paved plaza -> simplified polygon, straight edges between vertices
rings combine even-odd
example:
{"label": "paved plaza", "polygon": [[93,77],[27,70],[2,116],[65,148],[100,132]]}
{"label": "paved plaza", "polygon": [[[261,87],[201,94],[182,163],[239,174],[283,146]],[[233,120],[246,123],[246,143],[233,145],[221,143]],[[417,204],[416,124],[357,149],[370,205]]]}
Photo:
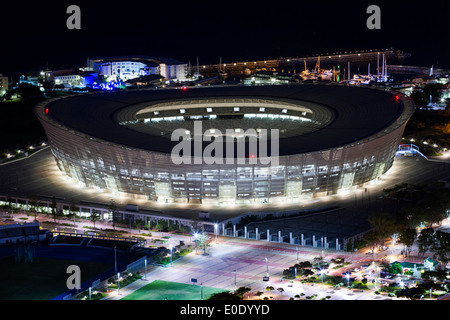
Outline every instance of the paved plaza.
{"label": "paved plaza", "polygon": [[[153,266],[148,271],[146,280],[141,279],[120,290],[119,294],[112,292],[104,300],[118,300],[155,280],[161,280],[194,285],[190,279],[197,279],[197,286],[201,285],[234,291],[236,278],[236,289],[243,286],[250,287],[252,292],[263,291],[263,295],[257,299],[267,296],[279,300],[286,300],[302,293],[306,296],[317,295],[319,298],[329,296],[331,300],[346,300],[393,299],[387,296],[376,295],[373,290],[366,290],[362,292],[345,288],[334,288],[330,286],[320,284],[302,283],[298,279],[294,281],[282,280],[282,271],[297,263],[297,253],[296,246],[287,244],[267,243],[263,241],[237,239],[227,237],[219,237],[217,242],[212,241],[211,247],[207,248],[205,256],[201,248],[176,261],[170,266],[166,267]],[[316,257],[323,255],[327,261],[333,258],[342,257],[353,264],[335,272],[330,270],[330,275],[344,272],[362,264],[369,264],[375,259],[381,258],[385,254],[392,253],[392,259],[402,259],[395,253],[400,251],[400,247],[395,248],[391,251],[374,256],[358,252],[353,253],[330,250],[321,250],[299,246],[299,261],[311,261]],[[272,286],[276,289],[269,292],[265,290],[267,286]],[[268,270],[269,281],[262,281]],[[283,288],[283,293],[279,293],[278,288]],[[252,294],[252,299],[256,298]]]}

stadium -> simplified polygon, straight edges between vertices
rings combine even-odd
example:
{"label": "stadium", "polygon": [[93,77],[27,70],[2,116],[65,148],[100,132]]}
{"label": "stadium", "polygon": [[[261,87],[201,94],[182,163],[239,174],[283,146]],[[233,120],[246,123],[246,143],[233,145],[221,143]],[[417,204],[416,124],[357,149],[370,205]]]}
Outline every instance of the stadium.
{"label": "stadium", "polygon": [[[377,179],[391,168],[405,127],[414,110],[414,104],[408,97],[372,88],[324,84],[298,84],[269,86],[222,86],[212,87],[121,91],[83,94],[49,100],[36,105],[35,112],[45,131],[59,170],[82,186],[96,189],[122,197],[166,203],[212,204],[216,205],[293,203],[352,190]],[[180,142],[171,138],[174,132],[181,129],[194,150],[200,148],[195,135],[203,135],[200,146],[204,152],[211,145],[211,141],[223,143],[226,156],[240,161],[209,163],[194,160],[188,163],[174,164],[172,152]],[[261,140],[264,129],[278,134],[269,136],[267,149],[277,158],[276,164],[259,162],[263,149],[251,149],[252,141]],[[245,143],[245,154],[235,152],[236,146],[227,150],[221,136]],[[201,123],[201,133],[195,126]]]}

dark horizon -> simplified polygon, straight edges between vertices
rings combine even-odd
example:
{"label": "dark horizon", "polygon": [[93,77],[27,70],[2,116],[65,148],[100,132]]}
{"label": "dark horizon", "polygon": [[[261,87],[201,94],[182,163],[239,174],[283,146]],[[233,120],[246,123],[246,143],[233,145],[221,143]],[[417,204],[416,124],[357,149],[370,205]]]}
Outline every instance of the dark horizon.
{"label": "dark horizon", "polygon": [[[157,3],[145,1],[126,3],[117,1],[99,2],[78,1],[73,3],[68,1],[51,2],[7,3],[0,14],[0,19],[6,27],[2,39],[4,44],[0,64],[0,73],[12,73],[43,69],[48,65],[51,70],[85,66],[87,57],[95,56],[135,55],[166,56],[196,65],[197,55],[200,65],[219,63],[220,57],[224,63],[238,61],[273,59],[331,52],[391,48],[411,53],[408,64],[430,67],[450,68],[450,45],[443,39],[444,23],[450,11],[450,3],[442,1],[432,1],[417,3],[400,0],[393,3],[385,1],[346,1],[342,3],[327,0],[319,3],[285,1],[270,5],[253,1],[242,3],[230,0],[219,5],[204,1],[176,1]],[[69,30],[66,26],[67,15],[66,10],[70,4],[77,4],[81,10],[81,30]],[[370,4],[377,4],[381,10],[381,30],[369,30],[366,26],[367,15],[366,10]]]}

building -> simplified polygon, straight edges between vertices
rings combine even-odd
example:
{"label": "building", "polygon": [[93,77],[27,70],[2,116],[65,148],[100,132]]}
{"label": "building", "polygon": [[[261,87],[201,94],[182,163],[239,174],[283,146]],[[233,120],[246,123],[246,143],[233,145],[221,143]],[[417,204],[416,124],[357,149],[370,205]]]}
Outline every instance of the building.
{"label": "building", "polygon": [[[117,195],[166,203],[196,203],[218,205],[296,203],[318,197],[351,191],[379,178],[392,166],[406,124],[414,110],[414,103],[406,96],[376,89],[334,85],[295,84],[272,86],[234,86],[202,88],[184,88],[165,90],[136,90],[76,96],[42,102],[35,107],[35,113],[43,126],[59,169],[78,184]],[[189,146],[205,154],[210,146],[206,139],[197,144],[202,135],[195,128],[199,123],[210,136],[232,139],[245,145],[245,154],[239,154],[218,141],[215,147],[224,149],[223,158],[219,156],[211,163],[186,152],[186,163],[178,164],[174,161],[173,152],[179,145],[179,140],[172,140],[172,133],[181,128]],[[265,141],[261,135],[262,128],[278,130],[279,140],[269,138],[267,147],[276,162],[264,163],[265,155],[261,147],[254,152],[250,141]],[[272,149],[278,143],[278,150]]]}
{"label": "building", "polygon": [[48,230],[41,230],[38,222],[34,223],[14,224],[8,225],[4,225],[0,226],[0,245],[9,244],[30,243],[47,240],[51,238],[51,232]]}
{"label": "building", "polygon": [[188,72],[188,68],[187,64],[171,58],[161,58],[161,57],[154,60],[159,64],[160,70],[161,75],[168,80],[174,80],[180,82],[186,81],[186,76]]}
{"label": "building", "polygon": [[157,65],[154,64],[148,65],[142,62],[134,61],[108,61],[103,63],[98,66],[98,73],[102,75],[109,81],[116,81],[120,80],[125,81],[139,77],[145,75],[153,74],[158,73]]}
{"label": "building", "polygon": [[1,74],[0,75],[0,95],[4,95],[8,90],[8,77]]}
{"label": "building", "polygon": [[26,84],[36,86],[40,86],[39,77],[39,75],[22,75],[19,80],[19,84],[25,83]]}
{"label": "building", "polygon": [[98,79],[98,75],[94,72],[89,72],[79,71],[71,69],[66,70],[60,70],[52,72],[52,78],[54,82],[55,86],[61,85],[67,88],[82,87],[80,88],[88,87],[92,86],[97,79]]}
{"label": "building", "polygon": [[421,277],[421,274],[425,271],[435,271],[437,266],[439,265],[439,263],[431,258],[429,257],[424,260],[423,264],[418,263],[406,262],[407,261],[400,262],[396,261],[392,263],[391,264],[391,265],[395,264],[399,264],[402,268],[402,271],[405,272],[411,271],[415,277]]}
{"label": "building", "polygon": [[173,80],[178,82],[186,80],[187,68],[187,64],[171,58],[161,57],[137,56],[117,56],[115,57],[91,57],[87,59],[87,68],[97,72],[102,75],[111,80],[120,80],[125,81],[142,76],[161,74],[167,80]]}

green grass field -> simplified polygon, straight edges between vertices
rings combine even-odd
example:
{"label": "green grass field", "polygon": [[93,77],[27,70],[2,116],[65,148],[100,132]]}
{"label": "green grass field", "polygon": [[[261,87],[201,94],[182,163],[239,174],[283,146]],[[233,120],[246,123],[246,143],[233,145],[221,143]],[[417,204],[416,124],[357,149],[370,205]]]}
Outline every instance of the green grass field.
{"label": "green grass field", "polygon": [[[123,298],[120,300],[163,300],[167,298],[167,300],[201,300],[201,286],[199,285],[186,284],[159,280],[155,280],[149,284],[137,290]],[[228,291],[228,290],[210,287],[203,287],[203,299],[206,299],[212,295],[219,292]]]}
{"label": "green grass field", "polygon": [[81,282],[86,281],[95,276],[109,269],[112,265],[101,263],[54,259],[40,257],[36,257],[34,261],[30,263],[16,263],[14,256],[11,256],[0,259],[1,280],[0,291],[0,300],[50,300],[63,293],[68,290],[66,284],[67,278],[71,275],[66,273],[68,265],[79,265],[81,272]]}

